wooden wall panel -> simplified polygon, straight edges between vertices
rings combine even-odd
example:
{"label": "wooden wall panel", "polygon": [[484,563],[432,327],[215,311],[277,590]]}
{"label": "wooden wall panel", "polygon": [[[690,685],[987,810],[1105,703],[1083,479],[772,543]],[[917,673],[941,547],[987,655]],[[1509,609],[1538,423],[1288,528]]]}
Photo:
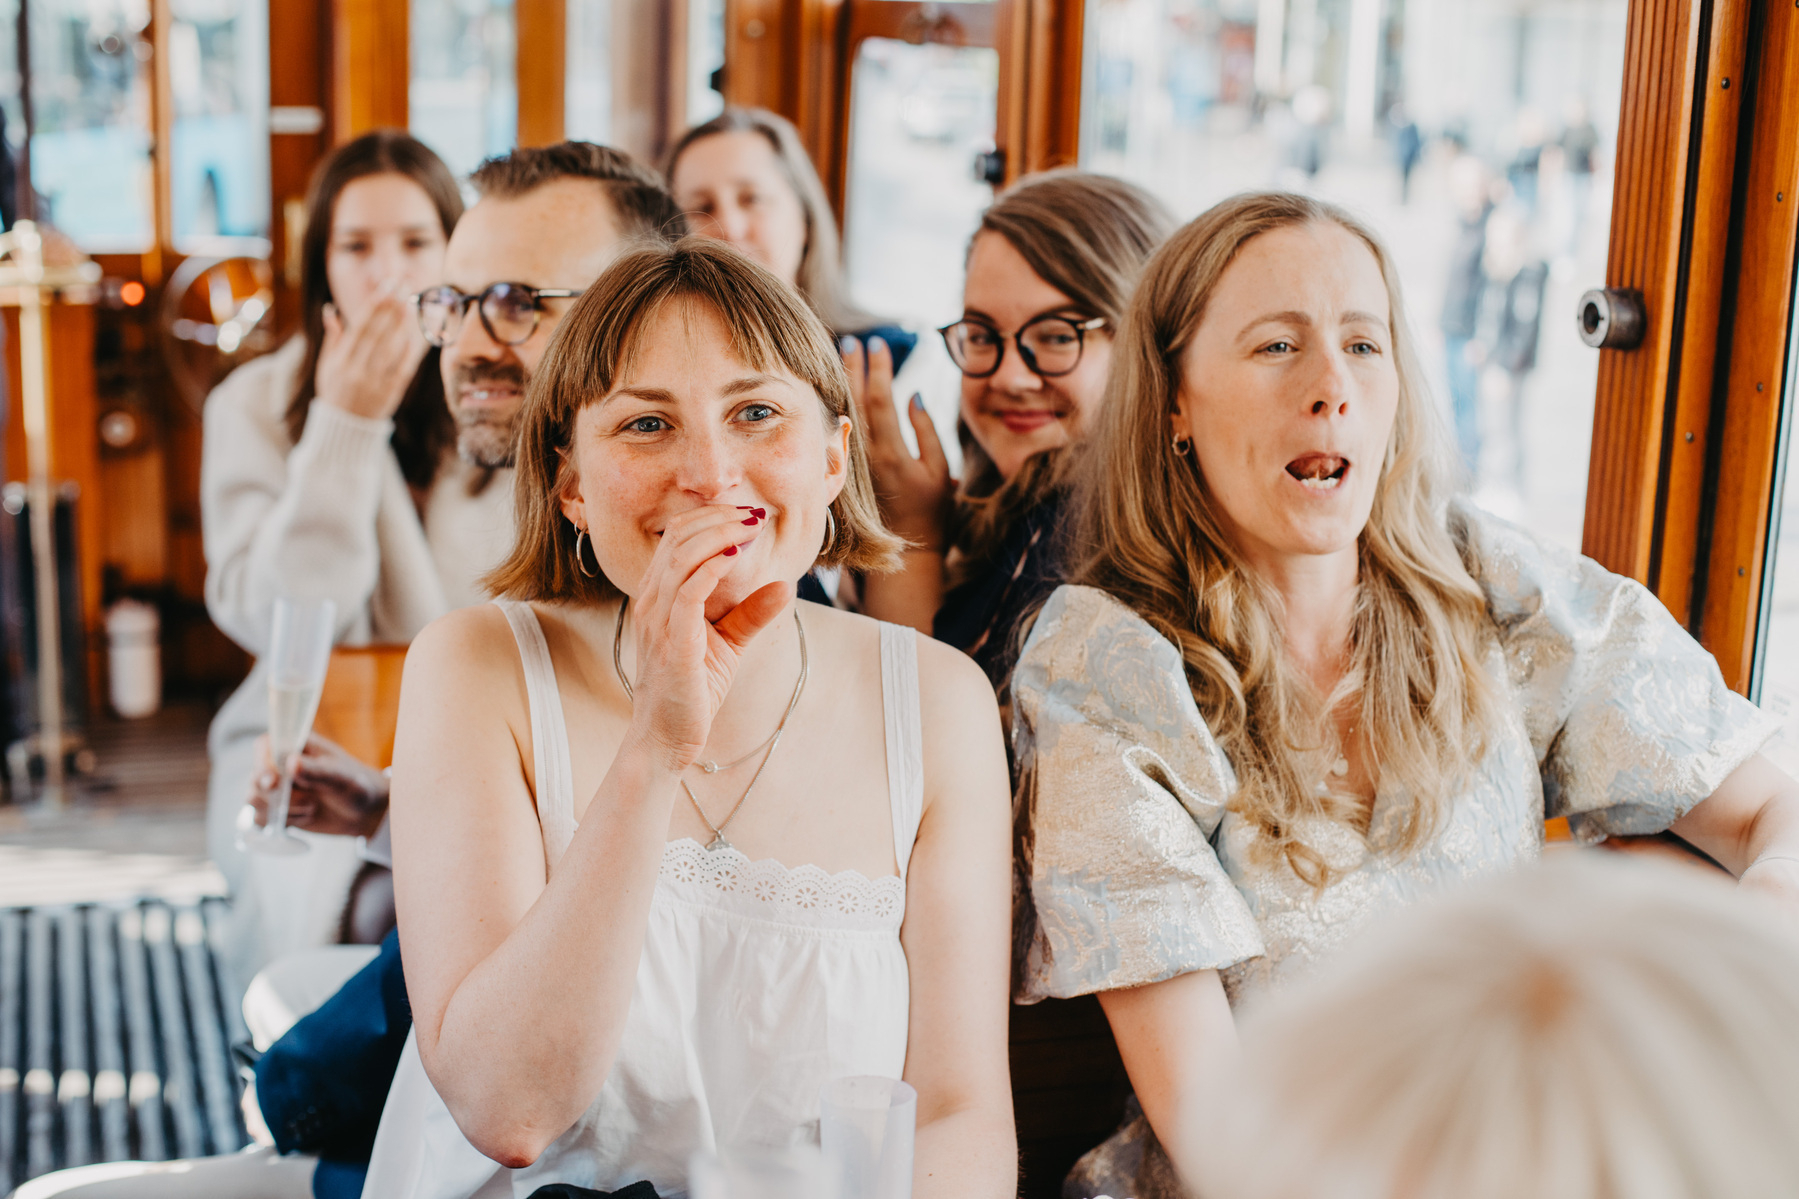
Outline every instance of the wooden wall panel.
{"label": "wooden wall panel", "polygon": [[[269,103],[289,116],[270,130],[271,265],[276,275],[276,321],[283,335],[298,326],[299,242],[304,230],[304,198],[313,170],[333,143],[329,117],[332,112],[330,36],[330,0],[282,0],[269,6]],[[297,117],[315,113],[321,125],[314,131],[282,131]]]}
{"label": "wooden wall panel", "polygon": [[515,0],[517,104],[517,143],[523,147],[556,144],[564,139],[567,53],[566,42],[567,0]]}
{"label": "wooden wall panel", "polygon": [[332,135],[338,145],[373,129],[388,127],[405,129],[408,125],[410,72],[408,0],[332,0]]}
{"label": "wooden wall panel", "polygon": [[997,39],[1001,55],[995,146],[1005,153],[1007,184],[1029,173],[1078,165],[1081,85],[1083,61],[1084,6],[1081,0],[1000,0]]}
{"label": "wooden wall panel", "polygon": [[1773,566],[1766,560],[1783,386],[1792,320],[1795,255],[1799,248],[1799,79],[1799,5],[1772,2],[1762,9],[1763,21],[1750,40],[1748,152],[1741,169],[1737,211],[1742,248],[1730,276],[1736,292],[1722,396],[1723,415],[1710,554],[1706,565],[1702,636],[1732,686],[1745,691],[1751,682],[1764,569]]}
{"label": "wooden wall panel", "polygon": [[1668,373],[1676,338],[1675,315],[1695,78],[1698,72],[1702,0],[1633,0],[1629,12],[1625,54],[1625,72],[1616,156],[1616,174],[1606,286],[1641,290],[1649,325],[1642,346],[1630,351],[1602,350],[1598,380],[1583,541],[1584,552],[1612,570],[1647,582],[1651,563]]}

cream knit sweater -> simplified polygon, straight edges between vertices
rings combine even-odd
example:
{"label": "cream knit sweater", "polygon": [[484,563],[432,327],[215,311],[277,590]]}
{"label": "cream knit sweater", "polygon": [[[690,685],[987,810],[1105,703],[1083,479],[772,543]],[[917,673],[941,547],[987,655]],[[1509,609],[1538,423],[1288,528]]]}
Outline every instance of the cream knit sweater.
{"label": "cream knit sweater", "polygon": [[[239,368],[214,390],[205,407],[201,481],[207,610],[219,628],[258,659],[267,652],[272,604],[278,595],[331,598],[338,609],[338,644],[404,643],[446,611],[485,599],[477,580],[502,558],[512,543],[512,471],[499,472],[477,495],[470,492],[478,470],[452,457],[443,466],[419,513],[390,444],[392,421],[365,419],[323,403],[313,403],[299,443],[290,442],[283,419],[304,349],[297,336],[276,352]],[[263,926],[240,969],[248,969],[270,955],[330,940],[356,858],[343,838],[315,838],[314,853],[296,858],[247,860],[234,846],[236,817],[247,796],[255,740],[267,727],[267,687],[260,663],[220,710],[210,730],[209,850],[243,907],[263,907]],[[253,865],[262,899],[246,892],[246,872]]]}

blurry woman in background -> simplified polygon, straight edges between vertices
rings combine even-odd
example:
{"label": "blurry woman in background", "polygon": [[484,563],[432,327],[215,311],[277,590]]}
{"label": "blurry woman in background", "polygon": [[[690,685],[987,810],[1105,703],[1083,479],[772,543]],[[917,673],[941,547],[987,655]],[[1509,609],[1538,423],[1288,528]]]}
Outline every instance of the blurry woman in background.
{"label": "blurry woman in background", "polygon": [[[219,627],[260,660],[269,648],[271,608],[279,595],[330,597],[337,603],[340,642],[404,642],[449,607],[417,505],[454,449],[455,433],[436,358],[420,333],[409,296],[439,280],[446,242],[463,209],[454,177],[428,147],[401,132],[380,131],[358,137],[322,163],[311,184],[302,250],[302,330],[277,352],[238,369],[216,389],[205,407],[201,494],[207,569],[207,610]],[[267,726],[267,681],[258,667],[220,710],[210,734],[209,849],[237,896],[240,977],[247,979],[262,961],[286,950],[336,940],[350,882],[360,866],[351,837],[316,839],[311,855],[249,862],[234,840],[257,767],[256,742]],[[386,786],[377,773],[316,740],[305,760],[330,775],[339,798]],[[437,538],[459,537],[453,521],[432,531]]]}
{"label": "blurry woman in background", "polygon": [[1394,270],[1375,237],[1343,212],[1300,195],[1264,194],[1226,200],[1177,233],[1144,269],[1077,491],[1074,581],[1048,598],[1013,677],[1028,897],[1034,914],[1022,966],[1021,1000],[1099,994],[1144,1114],[1078,1164],[1067,1194],[1164,1196],[1203,1176],[1199,1129],[1235,1043],[1230,1003],[1247,990],[1288,980],[1367,922],[1452,880],[1502,870],[1539,853],[1545,817],[1567,817],[1579,840],[1670,830],[1799,912],[1799,787],[1758,753],[1775,723],[1725,686],[1715,663],[1646,589],[1450,497],[1440,477],[1453,465],[1420,382]]}
{"label": "blurry woman in background", "polygon": [[1245,1020],[1243,1058],[1205,1126],[1204,1194],[1215,1199],[1577,1199],[1793,1199],[1799,1192],[1799,950],[1790,926],[1697,871],[1605,854],[1574,854],[1399,915],[1311,981]]}
{"label": "blurry woman in background", "polygon": [[686,132],[671,150],[665,174],[671,191],[695,233],[727,241],[799,291],[829,328],[842,335],[880,335],[896,348],[895,361],[902,363],[917,341],[916,336],[893,323],[870,315],[849,299],[841,261],[841,240],[824,188],[794,126],[783,117],[763,109],[733,107]]}
{"label": "blurry woman in background", "polygon": [[1026,179],[1002,194],[985,213],[969,248],[962,318],[940,332],[962,375],[959,420],[964,471],[958,487],[929,419],[915,400],[909,414],[921,454],[914,458],[902,439],[894,404],[891,349],[876,338],[846,345],[846,360],[869,431],[871,464],[888,526],[911,542],[902,571],[864,581],[863,608],[871,616],[919,628],[975,656],[1002,697],[1016,651],[1015,625],[1058,581],[1054,554],[1071,446],[1091,428],[1104,393],[1114,340],[1139,270],[1173,225],[1161,204],[1137,186],[1109,177],[1066,170]]}

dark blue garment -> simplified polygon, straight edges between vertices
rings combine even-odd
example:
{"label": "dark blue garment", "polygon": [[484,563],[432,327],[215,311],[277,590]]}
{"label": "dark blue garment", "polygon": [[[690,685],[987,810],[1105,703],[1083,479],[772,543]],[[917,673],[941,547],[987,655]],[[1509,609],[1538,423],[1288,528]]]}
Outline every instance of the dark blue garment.
{"label": "dark blue garment", "polygon": [[386,1098],[412,1021],[396,932],[389,932],[376,958],[344,984],[334,996],[298,1022],[263,1054],[255,1069],[258,1103],[279,1151],[312,1153],[321,1159],[313,1183],[316,1199],[336,1199],[359,1194]]}
{"label": "dark blue garment", "polygon": [[986,672],[1003,704],[1008,702],[1009,681],[1021,647],[1020,625],[1062,581],[1062,518],[1066,493],[1055,490],[1018,519],[991,560],[965,570],[963,580],[944,594],[933,621],[933,637],[969,654]]}
{"label": "dark blue garment", "polygon": [[917,335],[897,326],[889,325],[878,325],[863,330],[849,331],[845,334],[864,343],[871,338],[878,337],[888,346],[892,361],[893,372],[897,376],[917,343]]}

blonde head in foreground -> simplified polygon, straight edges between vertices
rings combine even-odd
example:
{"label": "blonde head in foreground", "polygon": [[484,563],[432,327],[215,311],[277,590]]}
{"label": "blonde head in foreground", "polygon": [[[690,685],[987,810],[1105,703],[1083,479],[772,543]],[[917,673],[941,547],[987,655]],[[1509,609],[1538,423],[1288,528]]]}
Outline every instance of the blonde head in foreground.
{"label": "blonde head in foreground", "polygon": [[1211,1125],[1206,1199],[1772,1199],[1799,1195],[1799,943],[1757,900],[1688,868],[1582,851],[1485,884],[1390,920],[1324,972],[1245,1021],[1241,1087]]}

